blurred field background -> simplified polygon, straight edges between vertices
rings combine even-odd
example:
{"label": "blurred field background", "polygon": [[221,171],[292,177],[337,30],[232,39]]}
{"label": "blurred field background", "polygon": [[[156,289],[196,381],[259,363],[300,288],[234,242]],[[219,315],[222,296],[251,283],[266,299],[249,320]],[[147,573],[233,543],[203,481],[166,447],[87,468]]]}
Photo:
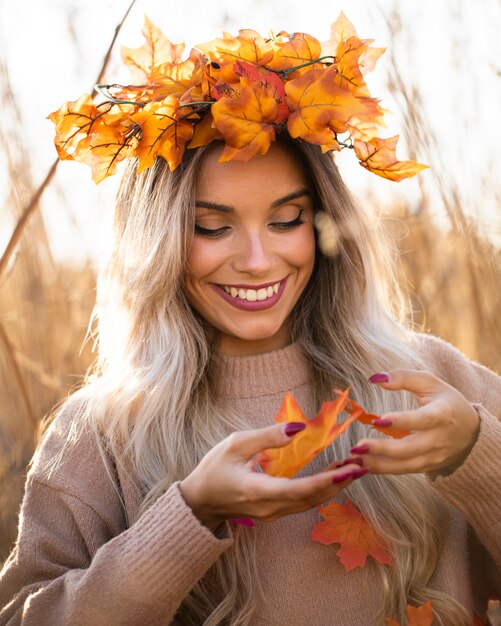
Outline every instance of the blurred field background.
{"label": "blurred field background", "polygon": [[[310,3],[321,27],[313,28],[311,14],[302,30],[326,39],[325,23],[333,22],[343,8],[362,37],[371,36],[371,19],[385,34],[377,44],[390,46],[376,70],[383,74],[385,103],[394,113],[395,125],[402,133],[401,158],[414,158],[433,167],[400,187],[365,174],[362,180],[341,157],[339,165],[361,202],[370,202],[381,215],[400,252],[402,283],[407,291],[416,327],[437,334],[496,371],[501,372],[501,248],[501,185],[495,148],[500,123],[492,112],[501,108],[501,65],[492,45],[475,54],[472,41],[492,36],[501,25],[500,3],[480,0],[473,10],[483,15],[475,25],[470,16],[465,22],[466,1],[443,0],[440,61],[427,71],[440,74],[444,87],[430,103],[416,59],[416,41],[422,39],[421,46],[432,44],[435,3],[423,1],[421,23],[398,2]],[[0,479],[0,564],[6,557],[16,536],[18,512],[27,466],[35,448],[40,420],[80,383],[94,356],[84,339],[95,296],[95,278],[98,253],[106,243],[106,232],[116,182],[104,181],[104,192],[95,190],[84,165],[61,164],[40,195],[9,259],[4,251],[18,221],[37,194],[56,154],[48,146],[52,137],[52,124],[44,121],[43,130],[31,139],[29,131],[62,103],[92,89],[115,31],[129,3],[101,2],[102,20],[96,22],[98,34],[84,29],[91,18],[75,2],[45,1],[46,9],[61,12],[61,22],[57,25],[68,37],[54,60],[55,65],[66,54],[74,65],[66,70],[71,77],[58,80],[47,66],[45,84],[53,99],[43,100],[32,90],[33,107],[26,103],[25,82],[18,77],[18,61],[8,51],[0,54],[0,111],[3,131],[0,137],[2,204],[0,216]],[[224,29],[234,33],[239,27],[251,27],[265,33],[261,23],[290,30],[301,28],[282,23],[286,7],[292,20],[307,16],[297,3],[279,3],[271,9],[259,0],[243,2],[253,19],[245,20],[231,3],[222,3],[210,23],[215,32],[205,29],[200,41],[215,37]],[[204,16],[193,22],[177,8],[176,19],[168,22],[154,1],[138,2],[123,25],[124,33],[132,21],[135,41],[120,34],[111,54],[109,77],[114,79],[119,60],[118,45],[138,45],[143,12],[148,14],[171,37],[173,25],[203,32]],[[440,133],[440,102],[451,90],[460,102],[473,93],[471,103],[447,110],[450,126],[445,135]],[[492,606],[492,624],[501,624],[498,608]],[[488,100],[487,115],[474,106]],[[85,41],[91,41],[92,56],[86,56]],[[360,29],[359,16],[365,16],[368,26]],[[478,31],[491,25],[490,35]],[[63,89],[68,79],[71,89]]]}

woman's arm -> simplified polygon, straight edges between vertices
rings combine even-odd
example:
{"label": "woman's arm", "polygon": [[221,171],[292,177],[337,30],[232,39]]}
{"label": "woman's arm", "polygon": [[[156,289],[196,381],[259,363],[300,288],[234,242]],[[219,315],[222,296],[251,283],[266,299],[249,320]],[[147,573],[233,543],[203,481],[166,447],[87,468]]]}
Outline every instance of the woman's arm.
{"label": "woman's arm", "polygon": [[149,625],[170,623],[181,602],[194,585],[232,542],[230,537],[220,540],[197,520],[181,496],[178,483],[174,483],[166,493],[128,529],[115,536],[108,520],[78,497],[34,479],[29,479],[22,505],[18,541],[0,576],[0,625],[51,626],[66,624],[74,626]]}

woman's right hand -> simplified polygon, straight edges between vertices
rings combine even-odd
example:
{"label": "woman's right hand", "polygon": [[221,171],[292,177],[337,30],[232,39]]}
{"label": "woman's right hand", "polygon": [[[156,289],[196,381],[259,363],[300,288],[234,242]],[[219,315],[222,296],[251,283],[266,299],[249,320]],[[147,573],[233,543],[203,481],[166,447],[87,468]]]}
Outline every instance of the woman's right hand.
{"label": "woman's right hand", "polygon": [[299,427],[289,423],[252,430],[235,432],[223,440],[207,453],[198,465],[180,484],[181,492],[186,502],[200,521],[213,531],[226,519],[248,517],[262,521],[273,521],[283,516],[308,510],[334,497],[353,480],[367,472],[356,461],[310,476],[293,479],[273,477],[255,470],[253,457],[259,452],[269,448],[278,448],[288,445]]}

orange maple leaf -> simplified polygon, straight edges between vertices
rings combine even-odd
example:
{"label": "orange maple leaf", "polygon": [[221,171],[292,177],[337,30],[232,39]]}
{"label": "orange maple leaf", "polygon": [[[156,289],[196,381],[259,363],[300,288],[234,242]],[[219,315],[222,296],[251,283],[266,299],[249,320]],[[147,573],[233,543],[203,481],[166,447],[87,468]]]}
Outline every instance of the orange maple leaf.
{"label": "orange maple leaf", "polygon": [[290,114],[287,122],[287,126],[290,136],[294,138],[301,138],[309,142],[322,145],[323,151],[335,149],[339,151],[339,145],[336,140],[335,133],[344,133],[347,129],[347,122],[351,117],[365,113],[366,108],[363,102],[355,97],[352,92],[336,82],[337,69],[333,66],[326,70],[311,70],[299,78],[287,82],[285,86]]}
{"label": "orange maple leaf", "polygon": [[[431,626],[433,622],[432,600],[430,599],[417,608],[409,604],[406,609],[407,617],[407,626]],[[399,626],[395,619],[386,618],[386,622],[387,626]]]}
{"label": "orange maple leaf", "polygon": [[79,145],[88,135],[94,123],[105,111],[110,110],[111,105],[107,103],[104,107],[98,108],[92,100],[92,97],[88,94],[84,94],[78,100],[64,103],[59,110],[52,113],[47,117],[56,125],[56,135],[54,141],[60,160],[78,160],[79,152]]}
{"label": "orange maple leaf", "polygon": [[93,180],[96,184],[116,172],[117,166],[121,161],[132,156],[138,144],[138,139],[132,124],[126,122],[122,116],[108,119],[104,115],[94,127],[94,131],[79,145],[79,159],[91,166]]}
{"label": "orange maple leaf", "polygon": [[337,417],[344,409],[348,401],[348,390],[339,393],[339,397],[332,401],[323,403],[319,412],[313,419],[308,420],[305,416],[296,400],[289,392],[285,394],[281,407],[275,418],[276,423],[285,423],[293,421],[307,424],[307,428],[296,434],[290,444],[281,448],[268,449],[259,453],[256,458],[257,462],[267,474],[279,477],[291,477],[306,465],[347,429],[350,423],[357,419],[358,415],[356,411],[342,423],[337,424]]}
{"label": "orange maple leaf", "polygon": [[313,529],[311,537],[314,541],[327,545],[339,543],[341,547],[336,553],[347,572],[357,567],[364,567],[368,556],[372,556],[377,561],[382,564],[393,565],[393,560],[389,549],[384,541],[367,521],[365,516],[347,499],[344,505],[333,502],[317,507],[320,513],[324,517],[324,521],[317,523]]}
{"label": "orange maple leaf", "polygon": [[396,146],[399,136],[397,135],[391,138],[381,139],[376,137],[367,141],[355,140],[354,145],[355,152],[362,166],[368,170],[384,178],[394,181],[399,181],[405,178],[413,176],[422,170],[430,166],[419,163],[412,160],[404,161],[398,161],[396,158]]}
{"label": "orange maple leaf", "polygon": [[121,48],[121,55],[124,62],[130,69],[132,74],[132,78],[141,82],[149,77],[151,68],[155,67],[164,63],[175,63],[180,61],[184,48],[184,44],[172,44],[154,24],[145,16],[144,25],[142,31],[145,38],[145,43],[140,47],[135,49],[124,47]]}
{"label": "orange maple leaf", "polygon": [[208,55],[212,62],[220,64],[224,61],[228,62],[240,60],[262,65],[267,65],[273,57],[273,47],[258,33],[251,29],[241,29],[236,37],[227,34],[222,38],[217,38],[205,44],[201,44],[197,45],[197,49],[203,53]]}
{"label": "orange maple leaf", "polygon": [[216,139],[221,139],[223,138],[220,132],[214,125],[213,115],[209,109],[199,123],[196,124],[193,136],[191,140],[187,145],[188,148],[194,148],[206,145]]}
{"label": "orange maple leaf", "polygon": [[275,128],[272,124],[276,117],[279,105],[272,92],[264,88],[256,88],[252,80],[242,75],[239,85],[227,85],[227,95],[223,95],[218,101],[213,104],[211,110],[214,120],[214,124],[224,137],[226,144],[219,161],[223,163],[233,159],[245,162],[257,154],[265,154],[275,137]]}
{"label": "orange maple leaf", "polygon": [[[376,430],[377,430],[394,438],[402,438],[410,434],[410,431],[405,429],[400,429],[392,427],[379,427],[371,424],[372,420],[380,417],[379,415],[367,413],[359,404],[350,398],[349,398],[345,409],[350,415],[356,412],[358,421],[364,424],[369,425]],[[335,392],[339,394],[341,391],[336,389]]]}
{"label": "orange maple leaf", "polygon": [[321,54],[334,56],[339,62],[344,50],[342,43],[354,37],[366,45],[366,49],[362,51],[358,59],[358,65],[362,74],[365,75],[374,69],[377,61],[384,52],[386,48],[369,47],[373,40],[369,39],[362,40],[358,39],[355,27],[342,11],[341,11],[336,21],[331,24],[331,35],[328,41],[322,43]]}
{"label": "orange maple leaf", "polygon": [[[292,68],[319,58],[321,54],[321,46],[318,40],[310,35],[303,33],[295,33],[284,41],[279,38],[273,39],[274,54],[273,59],[268,63],[268,67],[277,70],[284,70]],[[292,79],[297,78],[307,71],[311,70],[313,66],[307,66],[290,73],[288,77]]]}
{"label": "orange maple leaf", "polygon": [[136,150],[139,161],[138,173],[153,165],[156,156],[161,156],[167,161],[172,171],[180,162],[184,151],[184,146],[193,137],[194,125],[185,118],[199,119],[189,106],[184,109],[179,109],[179,102],[175,96],[169,95],[163,101],[149,103],[131,117],[141,128],[141,138]]}

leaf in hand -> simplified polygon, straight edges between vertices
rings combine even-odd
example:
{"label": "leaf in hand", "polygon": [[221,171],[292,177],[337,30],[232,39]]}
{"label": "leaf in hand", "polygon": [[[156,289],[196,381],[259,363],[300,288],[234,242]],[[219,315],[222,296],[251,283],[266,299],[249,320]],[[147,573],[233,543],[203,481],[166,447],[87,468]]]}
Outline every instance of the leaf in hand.
{"label": "leaf in hand", "polygon": [[307,424],[306,428],[294,436],[290,444],[281,448],[268,449],[259,453],[256,458],[257,462],[267,474],[278,477],[291,477],[306,465],[347,429],[350,423],[357,419],[358,414],[355,410],[344,422],[337,424],[337,418],[344,409],[348,401],[348,390],[339,393],[338,398],[332,401],[323,403],[319,412],[313,419],[309,420],[305,417],[298,403],[290,393],[286,393],[281,407],[275,418],[276,423],[299,422]]}
{"label": "leaf in hand", "polygon": [[[358,416],[357,420],[363,424],[369,425],[376,430],[377,430],[394,438],[402,438],[410,434],[409,430],[390,427],[379,427],[371,424],[372,420],[380,417],[379,415],[367,413],[360,405],[350,398],[349,398],[345,409],[350,415],[356,412]],[[337,393],[343,393],[338,390],[333,390]]]}
{"label": "leaf in hand", "polygon": [[347,499],[344,505],[333,502],[317,508],[325,520],[316,524],[311,535],[312,540],[327,545],[335,543],[340,544],[340,548],[336,553],[346,570],[350,571],[357,567],[364,567],[368,556],[372,556],[376,561],[382,564],[392,565],[393,561],[390,551],[383,539],[379,536],[368,522],[365,516]]}
{"label": "leaf in hand", "polygon": [[411,177],[430,166],[410,160],[406,161],[398,161],[396,157],[396,146],[399,136],[397,135],[391,138],[381,139],[376,137],[366,141],[355,140],[354,145],[355,152],[362,166],[368,170],[384,178],[394,181],[400,181],[405,178]]}
{"label": "leaf in hand", "polygon": [[[407,626],[432,626],[433,619],[432,600],[428,600],[419,607],[415,607],[411,605],[408,605],[406,610],[407,616]],[[386,618],[386,626],[399,626],[395,619]]]}

